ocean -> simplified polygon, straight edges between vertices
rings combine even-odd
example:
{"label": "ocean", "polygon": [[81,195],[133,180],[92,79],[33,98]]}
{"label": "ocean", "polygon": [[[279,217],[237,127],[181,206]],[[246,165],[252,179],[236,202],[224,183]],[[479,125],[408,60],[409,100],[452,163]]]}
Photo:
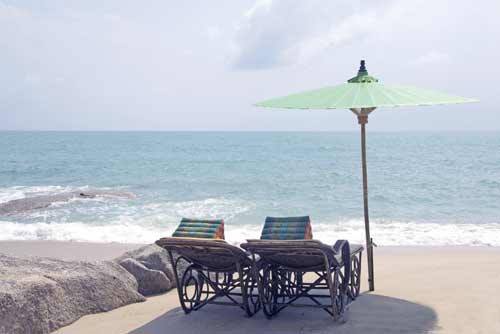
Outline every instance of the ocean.
{"label": "ocean", "polygon": [[[65,240],[103,242],[150,243],[161,237],[170,235],[182,217],[224,218],[226,238],[234,243],[259,236],[265,216],[311,215],[314,238],[330,242],[342,238],[358,243],[364,240],[359,132],[349,132],[0,132],[0,207],[10,201],[21,200],[14,210],[0,210],[0,240]],[[367,150],[370,213],[373,240],[379,245],[485,245],[500,246],[500,132],[424,132],[384,133],[367,131]],[[64,195],[70,193],[95,194],[89,197]],[[27,199],[36,206],[26,207],[23,199]]]}

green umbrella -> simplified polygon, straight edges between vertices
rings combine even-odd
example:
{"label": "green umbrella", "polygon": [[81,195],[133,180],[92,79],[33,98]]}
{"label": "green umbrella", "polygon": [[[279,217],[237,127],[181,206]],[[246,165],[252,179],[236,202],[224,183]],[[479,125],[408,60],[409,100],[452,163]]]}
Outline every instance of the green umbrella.
{"label": "green umbrella", "polygon": [[365,61],[361,59],[361,65],[357,75],[344,84],[332,87],[328,87],[264,101],[255,105],[263,107],[300,109],[349,109],[357,116],[361,129],[362,172],[363,178],[364,218],[365,223],[366,241],[368,263],[369,285],[370,291],[374,291],[373,240],[370,235],[368,207],[365,125],[368,121],[368,115],[378,107],[389,107],[446,104],[453,104],[473,102],[477,102],[478,100],[445,94],[435,91],[408,86],[390,86],[379,83],[377,79],[368,75],[365,65]]}

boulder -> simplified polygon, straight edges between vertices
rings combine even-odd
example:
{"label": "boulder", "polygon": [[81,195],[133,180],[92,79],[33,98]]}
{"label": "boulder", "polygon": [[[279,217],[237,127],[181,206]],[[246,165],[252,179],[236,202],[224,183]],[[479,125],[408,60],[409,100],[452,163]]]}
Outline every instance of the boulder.
{"label": "boulder", "polygon": [[30,197],[12,200],[4,203],[0,203],[0,215],[10,215],[24,212],[37,209],[44,209],[57,202],[67,202],[73,199],[90,199],[98,197],[109,198],[125,198],[129,199],[134,198],[135,195],[129,192],[120,190],[87,189],[85,190],[48,195],[41,195]]}
{"label": "boulder", "polygon": [[147,268],[143,263],[131,258],[127,258],[120,261],[119,264],[135,277],[138,283],[138,290],[142,295],[147,296],[162,293],[168,291],[172,286],[172,281],[167,277],[163,271],[152,269]]}
{"label": "boulder", "polygon": [[125,253],[121,256],[116,259],[119,263],[122,259],[130,258],[134,259],[143,264],[146,268],[156,270],[162,271],[168,278],[172,283],[172,287],[175,287],[175,280],[172,267],[167,251],[155,244],[151,244],[139,248]]}
{"label": "boulder", "polygon": [[112,261],[97,262],[77,261],[67,261],[44,258],[18,258],[0,254],[0,334],[40,334],[49,333],[78,319],[83,315],[107,311],[131,303],[144,301],[144,297],[137,292],[139,286],[133,276],[121,266]]}
{"label": "boulder", "polygon": [[[147,296],[148,295],[161,293],[176,287],[176,283],[170,259],[166,250],[155,244],[150,244],[125,253],[114,260],[120,264],[134,276],[137,280],[140,292]],[[178,273],[181,277],[188,265],[187,261],[182,260],[178,264]],[[166,285],[163,276],[159,276],[156,271],[162,272],[168,281],[168,288],[165,290]],[[139,265],[130,261],[122,261],[132,259],[143,266]],[[174,254],[174,260],[178,256]],[[145,271],[147,269],[154,272]]]}

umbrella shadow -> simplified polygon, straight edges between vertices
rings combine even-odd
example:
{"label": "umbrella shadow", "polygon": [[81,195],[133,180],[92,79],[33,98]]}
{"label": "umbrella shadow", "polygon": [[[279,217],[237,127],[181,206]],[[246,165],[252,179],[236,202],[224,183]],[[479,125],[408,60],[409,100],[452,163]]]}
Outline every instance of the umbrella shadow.
{"label": "umbrella shadow", "polygon": [[430,307],[404,300],[369,293],[360,295],[350,308],[347,322],[343,324],[335,323],[327,313],[317,309],[295,308],[288,308],[270,320],[266,319],[264,315],[260,312],[251,318],[244,316],[244,312],[239,308],[210,305],[190,314],[185,315],[179,307],[169,311],[148,323],[128,333],[130,334],[164,334],[168,333],[183,334],[215,333],[219,334],[232,333],[244,333],[261,334],[274,333],[278,334],[307,333],[332,333],[341,334],[348,333],[371,334],[382,333],[386,334],[395,333],[429,333],[436,329],[437,316],[435,311]]}

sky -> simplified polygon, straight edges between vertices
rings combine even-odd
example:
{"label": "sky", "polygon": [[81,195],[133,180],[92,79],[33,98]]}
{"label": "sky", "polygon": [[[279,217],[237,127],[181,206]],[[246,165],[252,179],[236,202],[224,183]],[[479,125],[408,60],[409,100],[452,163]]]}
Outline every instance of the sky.
{"label": "sky", "polygon": [[380,109],[371,114],[368,126],[371,131],[413,131],[500,130],[498,106],[500,69],[500,1],[424,0],[403,1],[307,0],[172,1],[92,0],[12,1],[0,0],[0,130],[258,130],[349,131],[358,129],[357,119],[347,110],[310,111],[261,109],[253,106],[257,101],[342,83],[356,74],[360,59],[365,59],[369,73],[384,83],[412,85],[480,99],[480,103],[444,106]]}

